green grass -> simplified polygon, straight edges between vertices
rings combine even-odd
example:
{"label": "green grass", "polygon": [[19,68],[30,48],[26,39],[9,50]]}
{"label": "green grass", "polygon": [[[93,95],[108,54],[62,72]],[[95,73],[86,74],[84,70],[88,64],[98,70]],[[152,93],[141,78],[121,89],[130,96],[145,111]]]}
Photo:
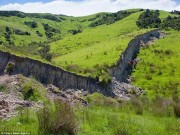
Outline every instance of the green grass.
{"label": "green grass", "polygon": [[[105,97],[97,93],[88,96],[89,101],[89,105],[86,107],[82,107],[74,106],[74,110],[78,121],[76,121],[78,125],[77,135],[117,135],[121,134],[132,135],[136,135],[140,134],[145,135],[170,135],[168,134],[178,135],[180,131],[180,120],[174,116],[173,112],[172,105],[156,107],[161,104],[159,104],[159,100],[163,100],[162,104],[163,103],[170,99],[161,98],[157,98],[153,100],[144,98],[136,99],[129,101],[119,103],[114,99]],[[36,110],[29,110],[25,109],[24,113],[19,113],[18,116],[13,118],[7,122],[2,120],[0,126],[0,131],[18,131],[31,132],[31,134],[37,134],[39,130],[38,128],[39,124],[38,122]],[[137,102],[142,102],[143,110],[143,114],[137,114],[136,111],[137,104],[134,104]],[[64,117],[68,118],[65,113],[63,113]],[[168,107],[172,108],[167,111]],[[60,111],[64,112],[66,109]],[[74,115],[72,118],[74,119]],[[62,121],[61,117],[60,118]]]}
{"label": "green grass", "polygon": [[137,86],[142,88],[148,91],[148,94],[152,96],[155,95],[159,94],[165,96],[171,96],[174,94],[180,94],[179,92],[180,86],[180,56],[179,52],[180,50],[179,43],[180,45],[180,35],[178,31],[169,31],[165,37],[161,39],[157,40],[152,44],[145,48],[142,48],[138,57],[142,60],[138,63],[137,68],[133,74],[132,74],[134,78],[133,84],[136,84]]}
{"label": "green grass", "polygon": [[8,121],[1,121],[0,119],[0,132],[10,133],[15,132],[20,134],[20,132],[29,133],[33,135],[36,135],[38,132],[38,126],[36,114],[36,111],[31,109],[31,110],[27,108],[23,110],[20,110],[20,111],[19,115],[15,117]]}
{"label": "green grass", "polygon": [[[176,95],[180,95],[179,91],[180,87],[180,46],[180,35],[178,31],[166,31],[167,35],[163,38],[156,41],[150,45],[140,50],[139,58],[141,59],[133,73],[133,84],[147,91],[148,96],[143,96],[140,98],[125,102],[103,96],[96,93],[83,98],[90,104],[86,107],[75,107],[74,110],[78,118],[78,122],[79,128],[77,134],[82,135],[130,135],[138,134],[139,135],[167,135],[171,134],[176,135],[180,134],[180,120],[174,114],[172,96]],[[93,74],[97,74],[96,69],[97,64],[110,66],[116,63],[119,57],[120,53],[124,51],[129,41],[138,34],[145,33],[151,29],[139,30],[136,25],[136,21],[139,16],[140,12],[128,16],[122,20],[110,25],[104,25],[93,28],[89,28],[87,27],[91,22],[87,20],[96,16],[96,15],[81,18],[65,17],[67,20],[60,23],[47,20],[38,20],[39,27],[39,31],[44,32],[40,22],[44,21],[48,23],[53,27],[57,27],[62,31],[62,35],[58,35],[57,38],[60,36],[64,38],[51,43],[51,52],[55,53],[51,64],[57,65],[64,68],[71,65],[78,69],[73,71],[73,72],[90,75],[80,71],[87,68],[94,70]],[[0,131],[30,131],[32,135],[38,133],[38,124],[37,114],[35,110],[28,111],[25,111],[24,115],[18,115],[7,122],[7,121],[0,122]],[[51,106],[47,97],[47,93],[42,85],[37,84],[35,79],[22,81],[24,88],[29,82],[32,88],[39,91],[40,95],[35,96],[40,100],[44,101],[49,106]],[[0,22],[0,28],[3,32],[6,23],[13,28],[14,27],[21,26],[24,21],[30,21],[30,18],[25,18],[20,21],[16,16],[11,18],[3,18]],[[82,23],[83,32],[76,35],[67,34],[67,30],[79,27],[79,22]],[[19,52],[16,48],[7,50],[21,56],[26,56],[25,53],[23,55],[24,46]],[[170,14],[164,11],[160,11],[160,18],[162,19],[168,16]],[[38,55],[34,55],[33,53],[26,55],[29,57],[36,59],[42,60]],[[24,37],[15,37],[17,45]],[[33,48],[37,50],[38,46],[25,46],[27,50]],[[41,41],[39,38],[32,34],[32,38],[38,41]],[[24,42],[30,42],[31,38],[26,38]],[[27,30],[26,26],[22,25],[22,30]],[[4,87],[0,87],[0,91],[4,91]],[[17,24],[10,21],[13,19],[17,22]],[[47,40],[44,36],[42,40]],[[170,104],[165,104],[170,102]]]}
{"label": "green grass", "polygon": [[[79,109],[78,114],[80,122],[80,129],[77,135],[92,135],[96,134],[97,135],[117,135],[121,134],[130,135],[136,135],[140,134],[145,135],[169,135],[170,133],[174,135],[178,135],[180,131],[180,122],[178,118],[174,117],[172,105],[161,105],[170,100],[171,99],[167,99],[158,97],[152,100],[145,97],[140,98],[129,101],[119,103],[114,99],[108,98],[96,93],[95,94],[88,96],[87,99],[89,103],[88,107]],[[141,102],[142,108],[142,112],[140,115],[137,111],[139,108],[138,103]]]}
{"label": "green grass", "polygon": [[143,30],[145,29],[139,30],[136,25],[136,21],[140,13],[139,11],[139,13],[135,13],[126,18],[111,25],[103,25],[92,29],[92,28],[87,29],[83,31],[84,32],[73,36],[67,37],[62,40],[55,42],[54,41],[51,45],[51,49],[55,56],[52,61],[54,65],[55,64],[64,68],[66,68],[68,64],[69,65],[73,64],[78,66],[81,69],[85,69],[87,68],[94,69],[94,66],[98,64],[101,65],[105,64],[111,66],[115,64],[118,59],[120,54],[124,51],[127,46],[128,42],[134,37],[139,34],[144,33],[149,30]]}
{"label": "green grass", "polygon": [[[151,29],[140,29],[136,26],[136,22],[141,12],[137,12],[113,24],[109,25],[103,25],[93,28],[89,28],[88,25],[93,22],[103,17],[104,15],[110,13],[101,13],[83,17],[72,17],[64,16],[65,20],[61,22],[57,22],[45,19],[24,17],[26,18],[12,17],[1,17],[2,19],[0,22],[0,29],[2,29],[2,34],[5,32],[5,27],[8,26],[12,29],[18,28],[24,31],[28,31],[33,34],[29,36],[21,36],[12,34],[16,45],[15,47],[6,47],[1,46],[0,48],[7,50],[11,52],[20,56],[24,56],[39,60],[45,62],[39,55],[39,44],[29,44],[33,41],[38,43],[46,41],[42,44],[46,44],[50,43],[51,51],[53,54],[52,64],[58,66],[75,73],[87,76],[91,75],[93,77],[97,76],[100,71],[96,68],[99,66],[107,68],[115,64],[118,59],[120,54],[124,51],[127,46],[128,42],[134,37],[139,34],[145,33]],[[48,23],[52,27],[60,30],[62,34],[57,34],[53,36],[51,40],[48,40],[45,35],[45,31],[41,23]],[[39,24],[37,28],[33,29],[23,23],[26,21],[35,21]],[[83,29],[82,33],[74,35],[69,34],[67,30],[78,29]],[[171,14],[164,11],[160,11],[160,18],[162,19]],[[43,35],[43,37],[39,37],[35,34],[36,30],[40,31]],[[5,43],[4,39],[3,34],[2,39]],[[16,47],[17,46],[21,46],[20,48]],[[138,10],[137,8],[133,10]],[[131,11],[130,9],[126,11]],[[62,38],[59,40],[57,39]]]}
{"label": "green grass", "polygon": [[149,116],[141,116],[133,114],[129,111],[130,112],[122,113],[120,110],[116,109],[112,109],[112,107],[91,107],[84,109],[81,114],[84,117],[80,119],[82,122],[81,126],[81,130],[79,131],[79,135],[85,135],[83,134],[90,135],[95,135],[93,134],[100,135],[120,135],[118,134],[135,135],[139,134],[146,135],[167,135],[171,134],[178,135],[180,130],[179,128],[180,122],[179,120],[175,118],[165,117],[157,118],[159,117]]}

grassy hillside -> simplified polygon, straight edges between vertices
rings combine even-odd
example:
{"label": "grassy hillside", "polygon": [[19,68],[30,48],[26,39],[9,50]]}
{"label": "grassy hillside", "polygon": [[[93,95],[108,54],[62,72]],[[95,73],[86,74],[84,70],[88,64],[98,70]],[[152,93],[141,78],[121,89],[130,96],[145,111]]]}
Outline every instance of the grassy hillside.
{"label": "grassy hillside", "polygon": [[59,66],[61,66],[65,68],[69,67],[69,65],[76,65],[76,68],[71,70],[80,72],[84,72],[82,70],[88,68],[96,71],[97,64],[101,66],[104,65],[112,66],[111,65],[115,64],[118,59],[120,54],[125,50],[129,41],[138,34],[143,33],[144,33],[149,30],[141,29],[140,31],[136,25],[136,21],[140,13],[139,11],[139,13],[135,13],[113,24],[109,25],[104,25],[94,28],[90,28],[85,30],[81,33],[73,36],[67,37],[62,40],[55,42],[54,41],[51,45],[51,50],[55,56],[52,60],[53,63]]}
{"label": "grassy hillside", "polygon": [[178,31],[168,31],[165,37],[161,39],[156,41],[150,45],[145,48],[143,48],[140,52],[139,56],[141,60],[138,65],[137,68],[133,74],[134,79],[133,83],[136,84],[144,89],[148,90],[148,94],[152,96],[153,95],[157,95],[157,94],[165,96],[171,96],[175,94],[180,94],[179,92],[180,86],[180,70],[179,66],[180,60],[180,53],[179,55],[180,47],[179,49],[180,41],[180,35]]}
{"label": "grassy hillside", "polygon": [[[128,16],[125,14],[124,18],[118,18],[118,15],[122,15],[121,12],[113,13],[100,13],[88,16],[82,17],[74,17],[58,15],[44,14],[27,14],[23,13],[24,17],[18,17],[20,15],[0,16],[1,19],[0,24],[1,33],[0,43],[2,44],[0,47],[1,49],[5,49],[16,54],[30,57],[34,59],[38,59],[44,61],[40,56],[39,50],[46,45],[50,45],[50,52],[53,56],[51,62],[52,64],[63,68],[69,71],[88,76],[102,76],[107,77],[107,68],[115,64],[118,59],[120,54],[124,51],[127,46],[128,42],[134,37],[139,34],[144,33],[152,29],[139,29],[136,24],[139,16],[143,11],[139,11],[138,13],[138,9],[132,10],[123,11],[123,12],[132,14]],[[169,15],[174,16],[178,16],[164,11],[160,11],[160,17],[162,20]],[[20,33],[24,33],[28,32],[30,35],[19,35],[13,31],[20,30]],[[102,24],[95,27],[89,27],[92,23],[101,22]],[[32,27],[32,22],[37,23],[36,27]],[[106,24],[105,19],[109,19]]]}
{"label": "grassy hillside", "polygon": [[[79,98],[87,102],[87,106],[74,105],[72,109],[69,105],[58,102],[52,103],[48,101],[46,88],[31,78],[27,79],[21,77],[20,82],[23,84],[13,83],[6,81],[4,82],[17,85],[14,89],[22,92],[26,96],[29,94],[28,89],[35,91],[34,96],[30,96],[29,100],[41,101],[45,103],[45,108],[31,109],[33,108],[26,108],[20,109],[18,115],[7,121],[0,120],[0,131],[22,131],[31,132],[31,134],[57,134],[98,135],[167,135],[178,135],[180,132],[180,101],[179,97],[180,81],[180,46],[180,36],[179,31],[175,31],[168,27],[169,31],[164,31],[167,35],[163,38],[155,41],[148,46],[141,49],[139,55],[140,61],[132,74],[132,83],[145,90],[142,96],[133,98],[127,102],[120,99],[106,97],[97,93]],[[151,28],[143,29],[139,29],[136,24],[139,16],[143,11],[139,11],[111,24],[105,24],[94,27],[89,27],[90,24],[101,19],[111,13],[102,13],[84,17],[73,17],[58,15],[48,16],[45,14],[18,14],[11,16],[2,16],[0,11],[0,34],[1,44],[0,49],[5,49],[19,55],[26,56],[46,62],[39,56],[38,51],[45,44],[49,44],[51,48],[50,52],[53,56],[51,64],[57,65],[70,71],[85,75],[89,75],[94,76],[99,75],[108,78],[107,73],[107,68],[116,63],[120,55],[125,49],[129,41],[138,34],[144,33],[152,29]],[[175,16],[179,16],[164,11],[160,11],[160,18],[162,22],[168,15]],[[43,23],[48,24],[48,33],[54,31],[54,36],[47,38]],[[38,27],[34,28],[28,26],[23,22],[31,22],[33,21],[37,22]],[[19,35],[12,32],[18,28],[20,33],[29,32],[31,35]],[[0,92],[7,92],[5,86],[0,86]],[[14,41],[14,45],[9,45],[8,35],[10,35],[10,41]],[[23,90],[18,90],[20,84]],[[36,30],[43,35],[40,37]],[[64,98],[67,95],[61,94]]]}
{"label": "grassy hillside", "polygon": [[[71,31],[75,31],[79,30],[83,31],[83,29],[87,28],[89,24],[96,20],[97,19],[103,15],[99,14],[98,15],[94,20],[92,18],[96,15],[78,18],[67,16],[58,15],[44,14],[28,14],[20,12],[12,11],[11,12],[5,11],[0,11],[0,43],[1,47],[6,47],[12,52],[24,55],[29,54],[31,58],[34,55],[39,55],[38,52],[39,47],[49,44],[51,42],[64,38],[65,36],[72,35]],[[32,26],[24,23],[31,23],[33,22],[37,23],[35,27],[30,27]],[[89,18],[87,20],[83,21],[83,20],[87,18]],[[48,27],[45,28],[45,27],[48,23]]]}
{"label": "grassy hillside", "polygon": [[[27,132],[31,132],[31,134],[42,134],[46,133],[57,134],[58,131],[62,135],[65,133],[68,135],[74,134],[77,135],[117,135],[121,134],[132,135],[136,135],[140,134],[147,135],[170,135],[168,134],[178,135],[180,131],[179,127],[180,123],[179,119],[175,117],[173,107],[169,105],[162,105],[163,102],[169,102],[171,99],[158,98],[158,97],[153,100],[149,100],[148,98],[144,97],[140,99],[134,99],[130,101],[122,101],[119,103],[114,99],[102,96],[102,95],[96,93],[85,97],[89,104],[87,107],[73,107],[73,113],[71,110],[66,104],[62,105],[62,103],[57,104],[57,106],[62,108],[58,112],[54,112],[53,106],[50,107],[50,112],[47,108],[37,111],[26,108],[21,115],[21,113],[17,116],[8,121],[0,121],[0,130],[4,132],[17,131]],[[55,125],[51,124],[55,122]],[[46,125],[40,125],[44,123]],[[71,132],[74,130],[76,132]]]}

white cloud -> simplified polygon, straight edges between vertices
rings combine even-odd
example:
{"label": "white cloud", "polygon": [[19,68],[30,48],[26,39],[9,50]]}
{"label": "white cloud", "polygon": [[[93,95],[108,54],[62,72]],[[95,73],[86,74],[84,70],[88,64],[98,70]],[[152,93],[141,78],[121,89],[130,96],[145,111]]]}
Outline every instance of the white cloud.
{"label": "white cloud", "polygon": [[46,3],[38,2],[21,4],[15,3],[2,6],[0,6],[0,10],[16,10],[25,12],[30,13],[45,13],[62,14],[76,16],[80,16],[87,15],[99,12],[114,12],[125,9],[136,8],[144,8],[164,10],[168,11],[175,10],[180,10],[180,5],[179,5],[175,2],[172,0],[92,0],[76,1],[58,0],[54,0],[54,1]]}

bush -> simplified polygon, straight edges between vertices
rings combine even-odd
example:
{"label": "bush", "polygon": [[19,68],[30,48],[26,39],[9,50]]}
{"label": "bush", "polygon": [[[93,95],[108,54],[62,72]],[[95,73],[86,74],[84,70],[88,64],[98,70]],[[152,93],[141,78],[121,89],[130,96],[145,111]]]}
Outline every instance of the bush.
{"label": "bush", "polygon": [[82,32],[82,30],[80,29],[76,30],[69,30],[68,32],[74,35],[75,35]]}
{"label": "bush", "polygon": [[145,77],[147,80],[152,80],[152,76],[148,74],[146,74]]}
{"label": "bush", "polygon": [[0,85],[0,92],[5,92],[6,90],[6,86],[2,85]]}
{"label": "bush", "polygon": [[176,117],[180,117],[180,103],[175,103],[173,106],[174,110],[174,113]]}
{"label": "bush", "polygon": [[133,99],[132,101],[132,105],[133,105],[136,112],[136,114],[141,115],[143,114],[143,105],[142,101],[137,99]]}
{"label": "bush", "polygon": [[73,110],[68,103],[63,103],[62,101],[58,100],[56,101],[55,102],[55,109],[51,109],[47,107],[47,106],[40,110],[38,113],[39,130],[39,134],[43,134],[60,135],[75,135],[78,127],[77,128],[77,123],[75,114],[74,114]]}
{"label": "bush", "polygon": [[165,50],[165,54],[168,55],[172,54],[173,53],[172,50]]}
{"label": "bush", "polygon": [[29,83],[28,83],[26,84],[25,84],[21,91],[23,95],[25,101],[26,100],[38,101],[38,100],[40,97],[39,91],[31,86],[33,85]]}
{"label": "bush", "polygon": [[172,100],[176,103],[178,103],[180,100],[179,101],[179,96],[176,94],[174,94],[172,98]]}
{"label": "bush", "polygon": [[13,72],[15,65],[14,63],[10,62],[9,62],[6,67],[5,69],[5,73],[10,74]]}
{"label": "bush", "polygon": [[108,55],[107,51],[104,51],[104,55]]}
{"label": "bush", "polygon": [[66,69],[69,71],[72,71],[77,72],[78,70],[78,66],[75,64],[69,64],[71,65],[67,65]]}
{"label": "bush", "polygon": [[141,14],[140,15],[137,22],[136,23],[139,28],[149,28],[147,27],[154,28],[159,28],[161,23],[161,19],[159,18],[159,14],[160,14],[158,10],[154,11],[150,11],[148,8],[146,11]]}
{"label": "bush", "polygon": [[25,31],[25,32],[17,29],[13,31],[15,32],[14,33],[18,35],[31,35],[31,33],[27,31]]}
{"label": "bush", "polygon": [[160,117],[165,116],[173,116],[173,110],[172,101],[168,99],[162,98],[164,97],[157,96],[154,100],[152,104],[152,110],[151,110],[153,115],[156,116]]}
{"label": "bush", "polygon": [[[137,12],[135,11],[130,11],[132,12],[128,11],[129,12],[125,11],[118,11],[118,12],[110,14],[103,15],[102,17],[98,16],[98,15],[94,18],[90,18],[92,19],[88,21],[95,21],[93,22],[88,26],[93,27],[94,27],[105,24],[112,24],[130,15],[133,13]],[[98,18],[100,19],[97,19]]]}
{"label": "bush", "polygon": [[38,31],[36,31],[36,34],[40,37],[44,36],[42,35],[44,34],[42,34]]}
{"label": "bush", "polygon": [[42,47],[39,51],[41,58],[46,59],[44,60],[51,61],[52,59],[52,53],[48,52],[50,51],[50,46],[49,45],[46,45],[42,46]]}
{"label": "bush", "polygon": [[30,22],[32,21],[28,22],[25,21],[24,24],[32,28],[34,28],[38,27],[38,26],[37,22],[34,21]]}

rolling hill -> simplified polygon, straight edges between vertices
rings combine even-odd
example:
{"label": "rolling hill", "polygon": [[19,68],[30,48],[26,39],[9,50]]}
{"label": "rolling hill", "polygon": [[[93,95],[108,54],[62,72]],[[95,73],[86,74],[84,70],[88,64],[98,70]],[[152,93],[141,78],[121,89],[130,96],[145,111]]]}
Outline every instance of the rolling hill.
{"label": "rolling hill", "polygon": [[[28,76],[28,78],[18,75],[4,75],[0,76],[0,97],[4,100],[0,100],[0,131],[7,132],[22,131],[34,134],[55,134],[59,133],[63,135],[130,135],[138,134],[147,135],[167,135],[171,134],[176,135],[180,134],[180,123],[179,119],[180,115],[180,67],[180,53],[179,55],[180,47],[180,17],[177,11],[171,12],[152,10],[133,9],[135,10],[127,10],[114,13],[102,13],[81,17],[75,17],[62,15],[42,14],[31,14],[14,11],[0,11],[0,50],[6,51],[9,62],[5,68],[10,73],[14,66],[21,66],[22,72]],[[117,62],[126,49],[130,41],[142,33],[142,39],[146,32],[157,29],[165,35],[158,39],[150,35],[151,42],[142,46],[137,56],[140,60],[134,69],[131,64],[127,70],[131,71],[129,75],[131,84],[127,85],[126,83],[116,81],[120,86],[115,86],[125,89],[131,100],[125,100],[119,97],[109,97],[102,95],[100,90],[91,85],[95,79],[95,86],[101,84],[109,90],[112,86],[114,81],[109,71]],[[60,89],[52,85],[55,82],[55,83],[64,82],[71,82],[77,86],[72,89]],[[86,85],[91,86],[89,91],[84,89],[78,90],[76,87]],[[132,89],[129,85],[137,86],[139,91],[142,91],[139,96],[136,90]],[[0,66],[4,66],[5,56],[4,52],[1,59]],[[39,79],[35,80],[35,76],[29,76],[32,72]],[[13,60],[20,64],[18,65],[13,65]],[[9,118],[9,114],[13,110],[12,118]],[[48,80],[52,84],[44,83]],[[19,107],[12,108],[14,104]],[[27,65],[28,61],[31,64]],[[46,74],[43,77],[42,73]],[[40,79],[43,84],[40,84]],[[59,85],[66,85],[62,83]],[[8,120],[1,120],[4,118]],[[33,71],[28,70],[33,69]]]}

